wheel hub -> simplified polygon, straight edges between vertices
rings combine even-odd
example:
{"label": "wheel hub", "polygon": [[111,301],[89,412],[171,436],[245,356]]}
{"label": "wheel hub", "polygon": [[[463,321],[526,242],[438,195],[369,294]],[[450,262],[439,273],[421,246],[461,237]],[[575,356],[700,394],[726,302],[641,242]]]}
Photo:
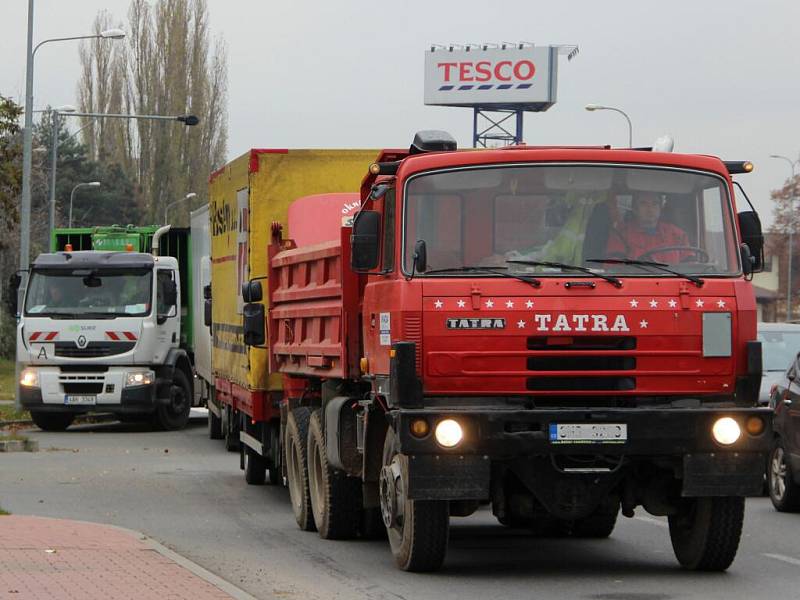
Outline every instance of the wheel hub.
{"label": "wheel hub", "polygon": [[380,502],[382,518],[385,526],[390,528],[397,524],[402,515],[405,498],[402,482],[401,469],[395,456],[389,465],[384,466],[381,472],[379,484]]}

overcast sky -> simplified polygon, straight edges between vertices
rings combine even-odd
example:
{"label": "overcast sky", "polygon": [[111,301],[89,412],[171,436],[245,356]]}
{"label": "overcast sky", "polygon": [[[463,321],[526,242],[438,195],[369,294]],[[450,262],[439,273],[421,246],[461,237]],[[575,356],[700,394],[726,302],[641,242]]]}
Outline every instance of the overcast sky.
{"label": "overcast sky", "polygon": [[[423,106],[423,60],[430,43],[519,41],[579,45],[580,53],[572,62],[560,58],[558,103],[547,112],[525,115],[525,140],[528,144],[627,144],[627,126],[622,116],[608,111],[588,113],[582,107],[591,102],[624,108],[633,122],[634,145],[649,145],[664,132],[675,136],[676,151],[712,154],[731,160],[749,159],[757,165],[754,174],[739,177],[766,223],[772,221],[769,193],[788,178],[789,164],[768,157],[772,153],[798,158],[800,147],[800,8],[799,0],[537,1],[410,0],[394,3],[356,0],[208,0],[212,32],[225,38],[229,53],[229,157],[236,157],[252,147],[407,147],[417,129],[446,129],[465,147],[471,144],[472,115],[470,109]],[[34,43],[49,38],[88,33],[96,12],[104,8],[124,22],[129,0],[35,0]],[[75,89],[80,71],[76,41],[45,45],[36,55],[35,106],[77,104]],[[3,0],[0,31],[0,93],[21,101],[24,94],[27,0]]]}

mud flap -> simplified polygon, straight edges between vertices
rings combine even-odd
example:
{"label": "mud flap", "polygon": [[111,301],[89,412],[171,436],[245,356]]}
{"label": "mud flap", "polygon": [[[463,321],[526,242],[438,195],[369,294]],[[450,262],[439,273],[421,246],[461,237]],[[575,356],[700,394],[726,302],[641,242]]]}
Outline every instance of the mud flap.
{"label": "mud flap", "polygon": [[764,454],[752,453],[718,452],[720,453],[686,454],[683,458],[683,483],[682,496],[687,497],[731,496],[761,496],[766,460]]}
{"label": "mud flap", "polygon": [[409,499],[418,500],[481,500],[488,499],[490,494],[490,469],[491,463],[488,457],[481,456],[435,455],[410,455],[408,459],[409,482],[407,491]]}

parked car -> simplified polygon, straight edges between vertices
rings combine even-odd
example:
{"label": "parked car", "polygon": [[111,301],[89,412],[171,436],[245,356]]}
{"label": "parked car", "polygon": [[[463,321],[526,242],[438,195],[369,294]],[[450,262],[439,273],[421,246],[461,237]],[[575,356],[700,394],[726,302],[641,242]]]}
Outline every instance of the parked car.
{"label": "parked car", "polygon": [[800,352],[796,352],[782,378],[772,386],[769,404],[774,410],[773,428],[775,435],[767,466],[767,475],[769,494],[773,504],[779,512],[794,512],[800,510]]}
{"label": "parked car", "polygon": [[763,323],[758,323],[757,330],[758,339],[762,342],[763,362],[762,380],[759,395],[759,403],[766,406],[770,400],[770,391],[774,385],[780,381],[800,350],[800,324],[788,323]]}

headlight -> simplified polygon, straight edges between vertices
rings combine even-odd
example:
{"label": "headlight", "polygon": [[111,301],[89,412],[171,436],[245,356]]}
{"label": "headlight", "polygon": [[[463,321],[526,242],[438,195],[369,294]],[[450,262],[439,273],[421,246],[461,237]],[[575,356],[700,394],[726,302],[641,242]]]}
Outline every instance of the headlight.
{"label": "headlight", "polygon": [[39,387],[38,370],[34,368],[24,368],[20,375],[20,385],[24,387]]}
{"label": "headlight", "polygon": [[135,372],[130,372],[126,373],[126,387],[131,386],[149,385],[153,383],[154,375],[152,371],[137,371]]}
{"label": "headlight", "polygon": [[446,448],[452,448],[459,444],[463,437],[463,430],[459,423],[452,419],[445,419],[438,423],[435,430],[435,438],[440,445]]}
{"label": "headlight", "polygon": [[741,437],[741,429],[738,423],[731,417],[724,417],[716,420],[712,428],[712,435],[717,442],[723,445],[732,445]]}

